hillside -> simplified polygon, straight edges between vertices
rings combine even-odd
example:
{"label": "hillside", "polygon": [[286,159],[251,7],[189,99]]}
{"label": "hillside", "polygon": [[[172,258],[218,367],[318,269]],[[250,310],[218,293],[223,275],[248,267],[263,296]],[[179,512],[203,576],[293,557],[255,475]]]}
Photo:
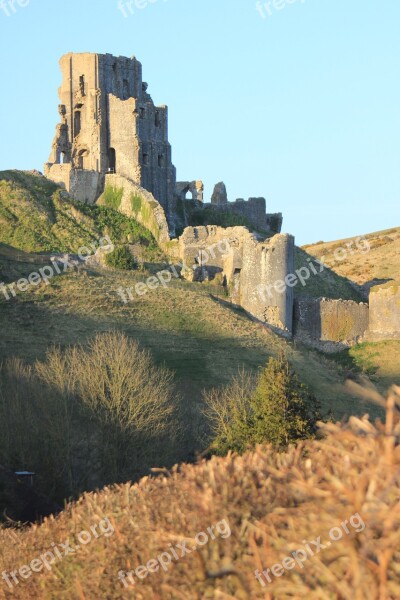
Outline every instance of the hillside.
{"label": "hillside", "polygon": [[[57,185],[36,172],[2,171],[0,175],[0,242],[28,253],[59,253],[68,252],[76,254],[80,248],[98,240],[105,235],[110,235],[114,244],[126,243],[141,244],[146,251],[149,259],[162,256],[152,235],[138,223],[111,209],[105,207],[89,206],[75,201]],[[0,258],[6,254],[0,249]]]}
{"label": "hillside", "polygon": [[[43,196],[48,182],[39,175],[12,173],[3,182],[3,206],[13,207],[17,225],[0,228],[0,280],[8,284],[49,264],[48,243],[53,251],[77,250],[75,244],[95,240],[106,233],[119,242],[135,242],[143,255],[139,270],[125,272],[90,264],[70,268],[64,273],[8,298],[0,290],[0,362],[5,364],[3,392],[0,380],[0,412],[4,410],[2,432],[7,465],[38,472],[37,489],[57,502],[67,495],[118,481],[135,480],[147,473],[154,464],[171,467],[174,463],[195,459],[196,454],[204,451],[207,426],[203,413],[203,390],[228,384],[241,368],[252,374],[265,365],[269,357],[284,349],[301,378],[320,401],[325,415],[331,410],[338,420],[350,415],[380,415],[380,409],[353,396],[343,387],[348,370],[363,370],[363,365],[355,365],[348,356],[342,365],[296,343],[289,342],[249,318],[246,313],[228,303],[223,285],[190,283],[173,277],[170,283],[142,295],[134,295],[125,304],[118,292],[122,290],[124,295],[137,284],[163,268],[163,257],[150,235],[133,220],[110,208],[89,207],[76,203],[70,197],[58,198],[59,190],[49,187],[49,195]],[[74,423],[73,435],[75,482],[65,489],[57,464],[66,450],[61,443],[65,434],[72,441],[64,416],[55,432],[53,412],[64,408],[55,406],[51,393],[38,385],[29,370],[38,361],[45,361],[47,352],[55,345],[62,349],[88,343],[98,334],[111,331],[121,332],[150,352],[156,366],[166,366],[172,374],[178,409],[176,435],[156,440],[150,444],[141,440],[135,462],[123,465],[116,476],[100,472],[98,455],[102,441],[90,442],[85,450],[80,440],[88,438],[92,415],[86,421],[77,408],[72,418]],[[30,226],[25,215],[32,213],[33,237],[18,238],[18,229]],[[54,234],[68,214],[70,226],[62,240]],[[17,443],[8,442],[7,426],[18,430]],[[335,288],[335,279],[329,274],[324,290]],[[14,417],[10,417],[9,402],[19,408]],[[38,452],[35,441],[42,440],[43,452]],[[45,214],[45,225],[40,225],[39,215]],[[46,447],[53,459],[43,457]],[[44,411],[45,419],[36,419]],[[35,186],[41,186],[41,191],[34,192]],[[34,437],[30,427],[35,422]],[[384,388],[386,379],[378,382]],[[14,190],[10,197],[7,186]]]}
{"label": "hillside", "polygon": [[[248,600],[272,598],[366,600],[400,598],[399,574],[400,520],[399,502],[400,433],[398,416],[392,425],[393,412],[388,410],[386,435],[367,420],[352,419],[349,426],[329,424],[324,427],[326,438],[320,441],[306,442],[279,455],[264,446],[242,457],[232,456],[174,469],[172,473],[144,479],[136,485],[126,484],[83,496],[77,504],[69,505],[59,517],[22,531],[0,530],[0,562],[3,572],[1,597],[26,598],[110,599],[129,598],[169,600],[210,598]],[[9,573],[23,566],[22,576],[17,572],[17,584]]]}
{"label": "hillside", "polygon": [[[16,356],[30,362],[43,357],[50,344],[66,345],[83,342],[93,336],[95,332],[113,329],[123,330],[151,351],[159,364],[164,363],[175,372],[179,387],[191,405],[198,403],[202,388],[226,384],[241,365],[248,369],[257,369],[282,346],[286,348],[304,380],[322,400],[326,409],[332,408],[338,417],[351,413],[361,414],[365,407],[350,399],[342,384],[348,366],[338,367],[317,353],[287,342],[250,320],[242,311],[233,308],[226,302],[224,289],[220,286],[182,282],[173,278],[169,285],[124,304],[116,291],[120,288],[127,289],[159,269],[160,255],[150,234],[132,219],[127,218],[110,208],[90,207],[74,202],[71,198],[61,199],[59,188],[39,175],[12,171],[0,173],[0,204],[2,219],[0,230],[0,267],[5,281],[34,269],[34,263],[45,261],[47,257],[16,252],[15,248],[33,253],[69,251],[77,252],[77,244],[86,243],[106,233],[116,242],[141,242],[149,262],[143,272],[126,273],[110,270],[92,268],[67,273],[50,281],[49,285],[34,287],[8,302],[0,295],[0,358]],[[312,282],[314,294],[350,297],[356,293],[344,279],[328,271]],[[307,256],[299,250],[296,267],[300,267]]]}
{"label": "hillside", "polygon": [[334,272],[358,284],[364,293],[368,293],[371,286],[400,278],[400,226],[389,230],[372,233],[362,236],[362,241],[366,239],[367,243],[361,242],[359,237],[351,238],[329,242],[324,242],[303,246],[303,250],[314,257],[320,259],[325,256],[326,262]]}
{"label": "hillside", "polygon": [[[392,229],[325,243],[324,242],[303,246],[302,251],[320,260],[324,257],[324,261],[329,267],[329,271],[351,283],[355,294],[367,300],[372,286],[399,281],[400,277],[400,227]],[[400,339],[380,342],[365,342],[332,357],[341,364],[350,367],[357,366],[381,383],[384,388],[394,382],[400,383]]]}

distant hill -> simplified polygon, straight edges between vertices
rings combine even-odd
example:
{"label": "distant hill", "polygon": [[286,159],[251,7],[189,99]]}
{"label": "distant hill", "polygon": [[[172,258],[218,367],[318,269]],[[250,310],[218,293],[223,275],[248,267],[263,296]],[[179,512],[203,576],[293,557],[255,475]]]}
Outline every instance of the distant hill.
{"label": "distant hill", "polygon": [[[327,263],[335,273],[352,281],[361,286],[361,292],[367,294],[372,286],[392,280],[400,280],[400,226],[391,229],[331,242],[324,242],[303,246],[302,250],[319,259],[325,256]],[[370,250],[366,251],[367,245],[360,240],[365,239],[368,243]]]}
{"label": "distant hill", "polygon": [[[359,302],[363,299],[358,288],[344,276],[333,269],[326,267],[321,273],[319,265],[316,265],[317,274],[312,273],[306,282],[305,286],[298,284],[294,289],[295,296],[299,297],[303,296],[322,297],[337,299],[353,300]],[[309,260],[314,257],[318,258],[310,251],[308,247],[304,248],[295,247],[295,269],[298,270],[305,267],[309,270],[310,266]]]}

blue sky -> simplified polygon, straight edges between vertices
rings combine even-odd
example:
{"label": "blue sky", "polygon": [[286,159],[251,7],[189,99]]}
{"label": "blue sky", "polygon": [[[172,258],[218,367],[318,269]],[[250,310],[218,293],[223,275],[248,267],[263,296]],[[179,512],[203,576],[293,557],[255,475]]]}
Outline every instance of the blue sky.
{"label": "blue sky", "polygon": [[143,63],[143,75],[156,104],[169,104],[169,133],[179,180],[203,179],[206,187],[206,198],[210,198],[214,183],[224,180],[231,198],[265,195],[269,212],[284,212],[284,231],[295,234],[298,244],[342,238],[400,225],[400,2],[396,0],[278,0],[268,3],[262,0],[257,11],[255,0],[133,0],[131,14],[125,0],[103,0],[13,0],[4,0],[0,13],[1,86],[0,105],[0,168],[40,169],[48,157],[58,118],[59,57],[64,53],[85,51],[135,56]]}

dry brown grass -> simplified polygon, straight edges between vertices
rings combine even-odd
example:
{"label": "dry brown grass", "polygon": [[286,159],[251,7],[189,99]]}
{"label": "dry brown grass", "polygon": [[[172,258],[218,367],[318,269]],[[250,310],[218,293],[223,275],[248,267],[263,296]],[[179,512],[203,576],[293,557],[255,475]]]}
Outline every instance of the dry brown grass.
{"label": "dry brown grass", "polygon": [[[400,227],[368,234],[362,238],[367,240],[371,250],[365,253],[362,243],[358,242],[359,238],[351,238],[330,242],[320,242],[302,248],[313,256],[319,259],[324,256],[326,262],[334,272],[368,289],[373,282],[397,279],[399,271],[400,241]],[[335,257],[335,251],[341,248],[346,250],[345,259]],[[350,251],[347,244],[351,244]]]}
{"label": "dry brown grass", "polygon": [[[330,423],[324,426],[326,437],[323,441],[305,442],[281,455],[274,454],[269,447],[262,447],[242,457],[215,458],[197,465],[178,468],[155,478],[146,478],[136,485],[126,484],[83,496],[78,503],[68,506],[60,516],[23,531],[0,531],[0,569],[10,571],[28,563],[50,548],[52,542],[74,541],[78,532],[86,529],[108,516],[116,529],[113,536],[93,541],[77,554],[66,557],[45,574],[34,574],[11,592],[2,581],[1,594],[5,598],[110,599],[124,598],[151,599],[278,599],[294,598],[362,600],[368,599],[393,600],[400,597],[400,423],[399,418],[400,388],[393,388],[385,401],[373,388],[361,392],[372,401],[386,406],[386,423],[372,423],[367,419],[351,418],[347,425]],[[228,519],[232,534],[228,539],[218,538],[172,565],[167,572],[150,574],[135,586],[125,589],[118,578],[118,571],[136,569],[183,539],[191,541],[196,534],[223,519]],[[356,513],[360,514],[366,526],[361,533],[351,532],[307,561],[303,569],[295,567],[263,588],[255,578],[254,571],[269,568],[302,545],[304,539],[310,541],[320,536],[326,541],[328,531]],[[359,385],[352,383],[353,392],[359,393]]]}

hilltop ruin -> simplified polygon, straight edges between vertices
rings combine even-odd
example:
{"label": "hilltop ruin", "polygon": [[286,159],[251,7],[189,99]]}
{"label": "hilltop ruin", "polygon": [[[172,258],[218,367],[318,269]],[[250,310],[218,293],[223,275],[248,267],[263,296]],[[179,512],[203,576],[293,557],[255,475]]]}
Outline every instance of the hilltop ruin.
{"label": "hilltop ruin", "polygon": [[[61,122],[57,126],[50,156],[45,166],[45,176],[60,184],[78,200],[89,203],[95,203],[106,189],[118,200],[118,209],[134,217],[148,227],[171,259],[185,260],[193,250],[200,251],[217,239],[229,239],[234,248],[234,258],[227,264],[208,265],[209,271],[222,272],[227,286],[231,286],[237,303],[246,307],[252,315],[286,333],[292,332],[293,294],[291,289],[284,295],[277,293],[267,302],[256,292],[257,286],[268,283],[276,270],[283,277],[293,269],[294,238],[290,236],[273,237],[281,231],[282,214],[267,215],[265,198],[239,199],[230,204],[224,183],[217,184],[209,204],[204,203],[204,185],[200,180],[177,182],[168,135],[168,110],[165,105],[156,106],[148,92],[148,85],[142,80],[142,65],[136,58],[116,57],[109,54],[71,53],[61,57],[62,84],[59,90]],[[249,227],[190,227],[192,214],[200,211],[200,216],[207,214],[211,223],[216,213],[221,220],[227,215],[243,221]],[[178,241],[176,234],[178,228],[182,234]]]}
{"label": "hilltop ruin", "polygon": [[[295,335],[312,343],[328,342],[352,344],[363,338],[369,326],[374,337],[384,336],[379,301],[384,293],[374,296],[370,309],[364,304],[314,298],[295,300],[293,284],[295,269],[295,245],[293,236],[281,234],[282,214],[266,214],[266,198],[254,197],[229,202],[225,183],[219,182],[215,187],[209,204],[204,201],[204,186],[201,180],[177,181],[168,134],[168,108],[164,105],[156,106],[148,92],[148,84],[142,80],[142,65],[136,58],[115,57],[110,54],[68,53],[61,58],[62,83],[59,90],[61,122],[57,126],[50,156],[45,166],[45,176],[62,186],[78,200],[88,203],[105,202],[141,223],[150,230],[170,260],[197,263],[208,247],[224,239],[232,249],[228,259],[215,256],[206,265],[202,264],[200,281],[214,279],[218,274],[228,289],[231,302],[244,308],[250,315],[286,335]],[[397,310],[397,288],[386,293],[396,297],[390,306]],[[397,323],[388,333],[398,336]]]}

